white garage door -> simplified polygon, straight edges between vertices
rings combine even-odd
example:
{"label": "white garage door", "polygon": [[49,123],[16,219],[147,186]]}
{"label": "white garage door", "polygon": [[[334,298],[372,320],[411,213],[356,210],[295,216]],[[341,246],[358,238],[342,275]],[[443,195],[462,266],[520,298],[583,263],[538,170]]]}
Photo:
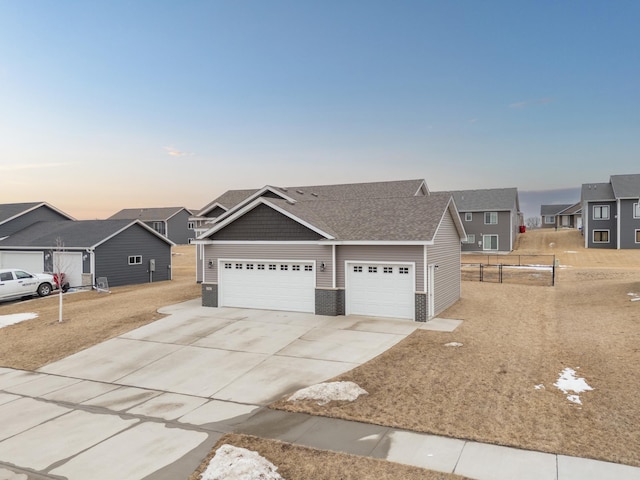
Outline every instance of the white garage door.
{"label": "white garage door", "polygon": [[44,270],[43,252],[0,252],[0,268],[18,268],[33,273],[42,273]]}
{"label": "white garage door", "polygon": [[65,274],[65,279],[71,287],[77,287],[82,286],[82,273],[83,269],[82,264],[82,253],[78,252],[54,252],[53,257],[55,271],[60,270]]}
{"label": "white garage door", "polygon": [[415,301],[415,277],[413,265],[358,263],[346,262],[346,314],[414,319]]}
{"label": "white garage door", "polygon": [[315,265],[311,262],[254,261],[236,260],[219,261],[219,305],[236,307],[277,310],[308,312],[313,313],[315,309]]}

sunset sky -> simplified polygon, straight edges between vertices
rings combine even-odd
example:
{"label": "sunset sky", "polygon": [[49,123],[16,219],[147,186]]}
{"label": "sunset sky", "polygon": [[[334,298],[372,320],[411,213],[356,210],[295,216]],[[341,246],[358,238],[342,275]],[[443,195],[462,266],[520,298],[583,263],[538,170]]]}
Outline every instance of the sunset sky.
{"label": "sunset sky", "polygon": [[104,218],[123,208],[174,206],[200,208],[227,189],[282,185],[299,185],[424,178],[432,190],[517,187],[522,191],[573,188],[587,182],[606,182],[611,174],[640,173],[640,2],[633,0],[607,1],[394,1],[358,0],[78,1],[0,0],[0,203],[45,201],[79,219]]}

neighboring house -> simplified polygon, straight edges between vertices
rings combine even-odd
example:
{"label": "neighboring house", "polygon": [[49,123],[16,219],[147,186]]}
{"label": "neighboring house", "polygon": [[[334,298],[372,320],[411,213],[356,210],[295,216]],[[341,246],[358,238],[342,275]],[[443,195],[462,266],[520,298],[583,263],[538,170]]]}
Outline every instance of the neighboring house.
{"label": "neighboring house", "polygon": [[541,209],[540,212],[542,220],[541,228],[569,228],[582,229],[582,207],[580,202],[573,204],[561,204],[541,205]]}
{"label": "neighboring house", "polygon": [[175,244],[187,244],[195,238],[196,234],[192,224],[189,221],[192,214],[189,210],[183,207],[167,207],[163,208],[141,208],[123,209],[107,219],[112,220],[119,220],[124,219],[135,220],[139,220],[170,240]]}
{"label": "neighboring house", "polygon": [[203,248],[202,283],[203,306],[225,306],[310,312],[319,315],[361,315],[400,318],[423,321],[436,315],[457,301],[460,295],[460,243],[466,234],[450,194],[431,194],[423,180],[279,188],[270,186],[254,190],[233,206],[224,205],[227,209],[195,242]]}
{"label": "neighboring house", "polygon": [[[45,202],[32,202],[28,203],[22,203],[0,204],[0,239],[10,235],[34,223],[41,221],[49,221],[60,220],[73,221],[75,219]],[[15,268],[13,266],[3,267],[6,268]],[[23,268],[18,265],[16,268]]]}
{"label": "neighboring house", "polygon": [[466,190],[449,192],[453,197],[463,222],[467,237],[462,246],[462,252],[509,252],[513,250],[520,228],[523,223],[517,188],[498,188],[494,189]]}
{"label": "neighboring house", "polygon": [[582,185],[581,198],[583,217],[583,229],[586,248],[636,249],[640,247],[640,174],[632,174],[628,175],[612,175],[608,183],[588,183]]}
{"label": "neighboring house", "polygon": [[119,286],[168,280],[172,279],[171,264],[172,260],[171,253],[172,242],[138,220],[109,220],[61,221],[40,221],[0,240],[0,259],[11,258],[13,263],[19,263],[20,267],[32,273],[63,271],[72,287],[93,285],[97,278],[106,276],[109,286]]}

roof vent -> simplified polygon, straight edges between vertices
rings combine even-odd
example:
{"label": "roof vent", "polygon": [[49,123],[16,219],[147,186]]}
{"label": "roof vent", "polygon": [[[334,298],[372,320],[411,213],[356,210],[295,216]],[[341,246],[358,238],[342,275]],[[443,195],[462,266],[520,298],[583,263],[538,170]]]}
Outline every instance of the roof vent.
{"label": "roof vent", "polygon": [[313,192],[310,194],[315,197],[318,197],[318,194]]}
{"label": "roof vent", "polygon": [[304,194],[305,193],[301,190],[296,190],[296,193],[300,194]]}
{"label": "roof vent", "polygon": [[287,199],[286,202],[291,205],[294,205],[296,202],[293,200],[291,200]]}
{"label": "roof vent", "polygon": [[281,191],[286,192],[288,191],[287,188],[282,187],[278,187]]}

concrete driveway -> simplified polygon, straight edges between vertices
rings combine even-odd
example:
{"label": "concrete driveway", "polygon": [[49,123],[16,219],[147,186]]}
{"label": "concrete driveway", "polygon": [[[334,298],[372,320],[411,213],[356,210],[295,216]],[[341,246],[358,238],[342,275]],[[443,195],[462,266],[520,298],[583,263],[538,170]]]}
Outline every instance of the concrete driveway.
{"label": "concrete driveway", "polygon": [[167,317],[46,366],[34,373],[0,368],[0,479],[24,480],[66,477],[73,480],[126,478],[130,480],[186,478],[220,437],[254,415],[267,404],[300,388],[321,382],[356,367],[383,352],[425,324],[396,320],[385,320],[362,317],[325,317],[301,313],[201,307],[198,299],[161,310]]}

